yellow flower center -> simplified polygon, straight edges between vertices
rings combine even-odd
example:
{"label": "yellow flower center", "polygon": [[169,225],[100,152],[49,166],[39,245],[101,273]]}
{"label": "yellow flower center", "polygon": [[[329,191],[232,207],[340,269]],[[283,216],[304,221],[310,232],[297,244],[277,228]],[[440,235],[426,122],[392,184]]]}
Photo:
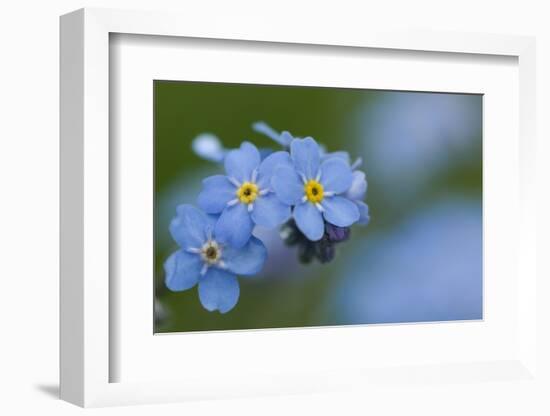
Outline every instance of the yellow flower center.
{"label": "yellow flower center", "polygon": [[322,185],[317,181],[312,179],[305,184],[304,189],[307,199],[308,200],[313,203],[318,203],[322,201],[324,196],[324,190]]}
{"label": "yellow flower center", "polygon": [[205,243],[201,249],[201,256],[205,262],[212,265],[218,263],[221,257],[221,249],[216,241],[211,240]]}
{"label": "yellow flower center", "polygon": [[257,197],[259,192],[258,187],[256,184],[249,182],[244,182],[236,192],[237,197],[242,203],[249,204],[253,202]]}

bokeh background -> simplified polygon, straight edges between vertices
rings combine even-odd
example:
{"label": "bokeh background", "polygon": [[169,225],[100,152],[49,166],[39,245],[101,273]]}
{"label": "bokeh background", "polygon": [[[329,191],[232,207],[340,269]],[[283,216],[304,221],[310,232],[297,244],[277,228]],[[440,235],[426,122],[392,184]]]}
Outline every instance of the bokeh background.
{"label": "bokeh background", "polygon": [[[437,321],[482,319],[482,95],[211,83],[156,81],[154,85],[155,105],[155,332],[171,332]],[[192,140],[200,134],[210,133],[220,138],[225,148],[236,148],[245,138],[260,147],[278,147],[275,143],[251,129],[252,122],[262,120],[278,131],[287,130],[297,137],[312,136],[329,151],[346,150],[355,158],[361,156],[368,183],[367,201],[372,221],[367,227],[353,226],[351,240],[338,246],[337,258],[329,264],[300,265],[294,248],[284,246],[276,231],[257,230],[258,235],[268,247],[269,258],[260,277],[252,279],[240,279],[241,293],[237,306],[227,314],[206,312],[200,304],[196,288],[176,294],[164,287],[163,262],[178,247],[170,237],[168,226],[178,204],[196,202],[203,178],[223,171],[223,166],[201,159],[191,149]]]}

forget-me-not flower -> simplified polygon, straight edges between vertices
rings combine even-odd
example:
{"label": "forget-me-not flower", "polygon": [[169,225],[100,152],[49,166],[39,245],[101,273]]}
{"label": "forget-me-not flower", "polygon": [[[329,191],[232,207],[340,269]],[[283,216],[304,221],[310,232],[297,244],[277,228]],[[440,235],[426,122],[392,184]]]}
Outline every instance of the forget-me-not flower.
{"label": "forget-me-not flower", "polygon": [[272,153],[262,161],[259,150],[252,144],[248,142],[243,142],[239,149],[229,151],[224,160],[226,175],[216,175],[206,178],[203,182],[203,188],[198,198],[198,205],[208,214],[221,214],[216,226],[216,233],[223,242],[238,248],[244,246],[252,234],[253,229],[256,224],[271,229],[287,221],[290,216],[290,206],[276,197],[271,188],[270,181],[274,168],[279,165],[292,166],[288,152],[281,151]]}
{"label": "forget-me-not flower", "polygon": [[322,161],[320,147],[313,138],[308,137],[304,139],[294,139],[290,144],[290,153],[293,166],[283,165],[277,166],[271,180],[271,184],[278,198],[286,204],[294,205],[293,216],[297,226],[300,230],[309,240],[316,241],[321,239],[325,230],[324,220],[339,227],[347,227],[359,220],[360,216],[359,210],[356,204],[343,195],[352,186],[353,176],[351,168],[345,161],[338,157],[332,157]]}
{"label": "forget-me-not flower", "polygon": [[202,133],[197,136],[192,142],[192,148],[195,153],[199,156],[204,159],[212,162],[221,163],[227,153],[227,149],[224,148],[219,138],[213,134],[209,133]]}
{"label": "forget-me-not flower", "polygon": [[263,242],[252,236],[245,245],[238,249],[222,243],[218,238],[215,225],[217,220],[215,216],[208,215],[191,205],[180,205],[177,209],[177,215],[170,224],[170,231],[173,238],[181,248],[173,253],[165,262],[165,284],[171,291],[182,291],[192,288],[198,283],[199,298],[204,308],[210,311],[219,310],[222,314],[230,311],[238,302],[240,290],[237,276],[251,276],[257,274],[262,268],[267,256],[267,252]]}
{"label": "forget-me-not flower", "polygon": [[[356,224],[362,225],[366,225],[370,222],[369,209],[367,204],[363,201],[366,195],[367,185],[365,173],[357,169],[362,163],[362,159],[358,158],[352,165],[350,158],[349,153],[345,151],[341,151],[327,152],[324,147],[320,144],[319,149],[321,159],[321,163],[331,158],[339,158],[345,161],[350,167],[353,172],[353,177],[352,184],[344,196],[355,203],[360,213],[360,217]],[[257,132],[263,134],[281,145],[285,148],[289,148],[292,141],[295,137],[287,131],[279,133],[266,123],[261,121],[253,123],[252,128]]]}

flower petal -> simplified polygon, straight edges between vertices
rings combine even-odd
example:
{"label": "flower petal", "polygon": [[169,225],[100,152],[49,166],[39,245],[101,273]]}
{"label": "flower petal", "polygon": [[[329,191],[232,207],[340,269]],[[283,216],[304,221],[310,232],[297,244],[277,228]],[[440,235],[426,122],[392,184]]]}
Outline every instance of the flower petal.
{"label": "flower petal", "polygon": [[291,168],[287,166],[278,166],[275,171],[271,179],[271,187],[281,201],[288,205],[294,205],[300,202],[304,194],[304,185],[302,181],[294,168]]}
{"label": "flower petal", "polygon": [[262,161],[274,152],[274,150],[270,148],[262,148],[258,149],[260,156],[261,161]]}
{"label": "flower petal", "polygon": [[192,143],[192,148],[195,153],[202,158],[213,162],[220,163],[223,161],[226,151],[223,147],[219,138],[211,133],[202,133],[195,138]]}
{"label": "flower petal", "polygon": [[357,224],[365,226],[369,224],[370,220],[369,208],[368,207],[364,202],[360,201],[354,201],[357,206],[359,210],[360,216],[358,222],[357,220]]}
{"label": "flower petal", "polygon": [[235,205],[225,208],[215,226],[214,232],[216,240],[222,243],[231,245],[236,248],[240,248],[244,246],[250,238],[252,234],[253,224],[252,220],[246,204],[239,203]]}
{"label": "flower petal", "polygon": [[202,180],[203,187],[198,197],[197,203],[201,209],[208,213],[212,214],[221,213],[229,201],[236,198],[236,187],[230,182],[226,176],[222,175],[215,175]]}
{"label": "flower petal", "polygon": [[347,191],[345,195],[348,199],[355,200],[360,200],[364,199],[366,194],[367,188],[367,184],[365,174],[364,172],[358,170],[353,172],[352,183],[350,187]]}
{"label": "flower petal", "polygon": [[229,272],[220,269],[216,267],[210,267],[204,277],[200,278],[198,288],[199,298],[203,307],[209,311],[219,310],[222,314],[231,310],[236,304],[239,298],[240,289],[239,284],[235,275]]}
{"label": "flower petal", "polygon": [[289,219],[291,212],[290,205],[281,202],[277,196],[273,193],[270,193],[266,195],[258,197],[254,202],[254,207],[251,216],[255,224],[271,229],[285,222]]}
{"label": "flower petal", "polygon": [[232,150],[225,156],[224,164],[227,175],[236,179],[241,182],[249,181],[251,178],[253,170],[259,166],[261,158],[258,149],[252,144],[246,141],[241,144],[239,149]]}
{"label": "flower petal", "polygon": [[292,159],[297,171],[308,179],[315,178],[318,172],[320,160],[320,148],[314,139],[310,137],[302,139],[293,139],[290,145],[290,151]]}
{"label": "flower petal", "polygon": [[340,227],[346,227],[358,221],[360,215],[357,205],[353,202],[343,197],[338,196],[323,198],[322,205],[325,210],[323,214],[327,222]]}
{"label": "flower petal", "polygon": [[177,215],[171,222],[169,228],[173,238],[183,249],[192,248],[200,248],[207,239],[207,233],[211,223],[211,219],[208,218],[206,214],[191,205],[185,204],[177,207]]}
{"label": "flower petal", "polygon": [[351,186],[353,177],[352,172],[347,163],[340,158],[330,158],[322,163],[320,168],[321,170],[321,178],[320,180],[325,190],[336,193],[341,193],[346,191]]}
{"label": "flower petal", "polygon": [[165,284],[171,291],[184,291],[194,286],[198,281],[202,265],[202,260],[198,254],[193,254],[180,250],[173,253],[164,263],[165,277]]}
{"label": "flower petal", "polygon": [[317,241],[321,239],[324,233],[324,223],[322,215],[318,209],[314,204],[307,202],[295,206],[293,214],[297,226],[304,235],[311,241]]}
{"label": "flower petal", "polygon": [[348,152],[344,151],[336,151],[334,152],[329,152],[322,154],[321,161],[325,161],[332,158],[339,158],[343,160],[346,164],[350,165],[350,157]]}
{"label": "flower petal", "polygon": [[238,275],[247,276],[254,275],[261,271],[267,257],[267,250],[263,243],[258,239],[254,237],[251,237],[248,243],[243,247],[239,249],[236,249],[230,246],[227,246],[223,249],[222,258],[226,266],[229,271]]}
{"label": "flower petal", "polygon": [[264,159],[261,163],[259,169],[258,180],[258,184],[260,187],[260,189],[269,188],[270,186],[270,181],[276,167],[281,166],[287,166],[293,168],[289,153],[284,151],[278,151],[271,154]]}

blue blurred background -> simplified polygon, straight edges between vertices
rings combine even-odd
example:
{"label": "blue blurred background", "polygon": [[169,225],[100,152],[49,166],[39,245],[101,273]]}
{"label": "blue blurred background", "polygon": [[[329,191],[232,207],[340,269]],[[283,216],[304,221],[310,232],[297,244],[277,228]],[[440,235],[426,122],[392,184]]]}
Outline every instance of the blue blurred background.
{"label": "blue blurred background", "polygon": [[[154,85],[155,101],[155,332],[162,332],[409,322],[482,319],[482,99],[481,95],[208,83],[156,81]],[[268,246],[269,258],[259,279],[240,279],[241,295],[238,305],[228,314],[210,313],[201,308],[195,288],[181,293],[170,292],[164,287],[163,262],[177,247],[169,235],[168,225],[179,203],[195,203],[203,177],[221,172],[223,167],[199,158],[191,149],[192,140],[199,134],[210,133],[218,137],[226,148],[235,148],[246,138],[260,147],[276,147],[269,139],[252,131],[251,123],[264,120],[277,130],[288,130],[296,136],[312,136],[330,151],[343,150],[350,152],[352,159],[361,156],[368,183],[367,201],[371,215],[369,227],[353,226],[351,240],[338,246],[337,258],[329,264],[300,265],[295,249],[284,245],[276,232],[258,229],[254,232]]]}

